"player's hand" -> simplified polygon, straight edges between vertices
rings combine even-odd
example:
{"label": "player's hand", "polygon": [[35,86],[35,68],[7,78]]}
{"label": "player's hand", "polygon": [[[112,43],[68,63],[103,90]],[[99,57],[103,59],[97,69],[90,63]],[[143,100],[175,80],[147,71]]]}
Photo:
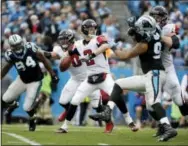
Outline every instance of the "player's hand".
{"label": "player's hand", "polygon": [[57,75],[55,74],[56,75],[52,75],[52,82],[54,83],[58,83],[59,81],[59,79]]}
{"label": "player's hand", "polygon": [[89,55],[84,55],[86,56],[81,56],[79,60],[82,62],[86,62],[90,60]]}
{"label": "player's hand", "polygon": [[94,58],[95,57],[97,56],[93,53],[92,54],[88,54],[84,56],[81,56],[79,60],[83,62],[86,62]]}

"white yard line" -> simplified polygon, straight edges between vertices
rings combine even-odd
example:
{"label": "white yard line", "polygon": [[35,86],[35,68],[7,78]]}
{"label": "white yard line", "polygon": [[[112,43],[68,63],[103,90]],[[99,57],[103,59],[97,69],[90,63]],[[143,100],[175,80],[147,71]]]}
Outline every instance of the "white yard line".
{"label": "white yard line", "polygon": [[21,141],[31,145],[36,145],[41,146],[41,144],[28,139],[22,136],[18,135],[14,133],[3,132],[1,133],[6,134],[15,138],[19,139]]}
{"label": "white yard line", "polygon": [[110,145],[108,144],[102,143],[98,143],[98,145]]}

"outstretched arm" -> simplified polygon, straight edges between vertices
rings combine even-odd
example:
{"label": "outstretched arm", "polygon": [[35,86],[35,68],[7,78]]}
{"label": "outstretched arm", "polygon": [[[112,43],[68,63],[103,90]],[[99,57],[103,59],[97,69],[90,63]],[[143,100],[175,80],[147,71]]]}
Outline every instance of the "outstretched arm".
{"label": "outstretched arm", "polygon": [[1,79],[8,73],[8,72],[13,65],[13,64],[6,61],[2,68],[1,73],[0,71]]}
{"label": "outstretched arm", "polygon": [[120,50],[113,47],[112,48],[117,57],[119,57],[119,59],[124,60],[128,59],[133,58],[140,55],[141,54],[142,54],[148,50],[148,46],[147,43],[139,42],[141,43],[137,43],[135,47],[133,49],[127,50]]}
{"label": "outstretched arm", "polygon": [[49,62],[42,52],[41,51],[37,51],[36,53],[38,60],[40,60],[44,65],[46,69],[47,69],[51,76],[54,76],[55,74],[51,67],[50,63]]}
{"label": "outstretched arm", "polygon": [[51,52],[43,51],[45,57],[49,59],[59,60],[61,58],[57,53],[53,52]]}

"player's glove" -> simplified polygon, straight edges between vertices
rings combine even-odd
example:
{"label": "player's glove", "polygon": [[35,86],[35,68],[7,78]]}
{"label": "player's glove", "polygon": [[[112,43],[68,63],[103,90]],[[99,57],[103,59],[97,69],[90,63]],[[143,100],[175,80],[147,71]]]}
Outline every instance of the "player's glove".
{"label": "player's glove", "polygon": [[134,25],[136,21],[136,17],[132,16],[133,17],[130,17],[126,20],[129,26],[130,27],[134,27]]}
{"label": "player's glove", "polygon": [[59,81],[59,79],[57,75],[52,75],[52,83],[58,83]]}
{"label": "player's glove", "polygon": [[130,36],[135,36],[136,34],[135,28],[131,27],[127,30],[129,31],[126,33]]}
{"label": "player's glove", "polygon": [[85,62],[86,62],[94,58],[95,57],[97,56],[93,53],[91,54],[90,54],[83,56],[80,57],[80,61]]}

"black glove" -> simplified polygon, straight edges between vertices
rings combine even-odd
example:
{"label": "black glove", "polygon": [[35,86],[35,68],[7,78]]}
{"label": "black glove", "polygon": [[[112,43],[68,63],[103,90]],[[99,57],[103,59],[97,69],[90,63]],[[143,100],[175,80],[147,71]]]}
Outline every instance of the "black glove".
{"label": "black glove", "polygon": [[127,32],[129,36],[134,36],[136,33],[135,28],[131,27],[127,30],[129,31]]}
{"label": "black glove", "polygon": [[126,20],[129,26],[130,27],[134,27],[134,25],[136,21],[136,17],[132,16],[133,17],[130,17]]}
{"label": "black glove", "polygon": [[59,79],[57,75],[53,75],[52,78],[52,83],[58,83],[59,81]]}

